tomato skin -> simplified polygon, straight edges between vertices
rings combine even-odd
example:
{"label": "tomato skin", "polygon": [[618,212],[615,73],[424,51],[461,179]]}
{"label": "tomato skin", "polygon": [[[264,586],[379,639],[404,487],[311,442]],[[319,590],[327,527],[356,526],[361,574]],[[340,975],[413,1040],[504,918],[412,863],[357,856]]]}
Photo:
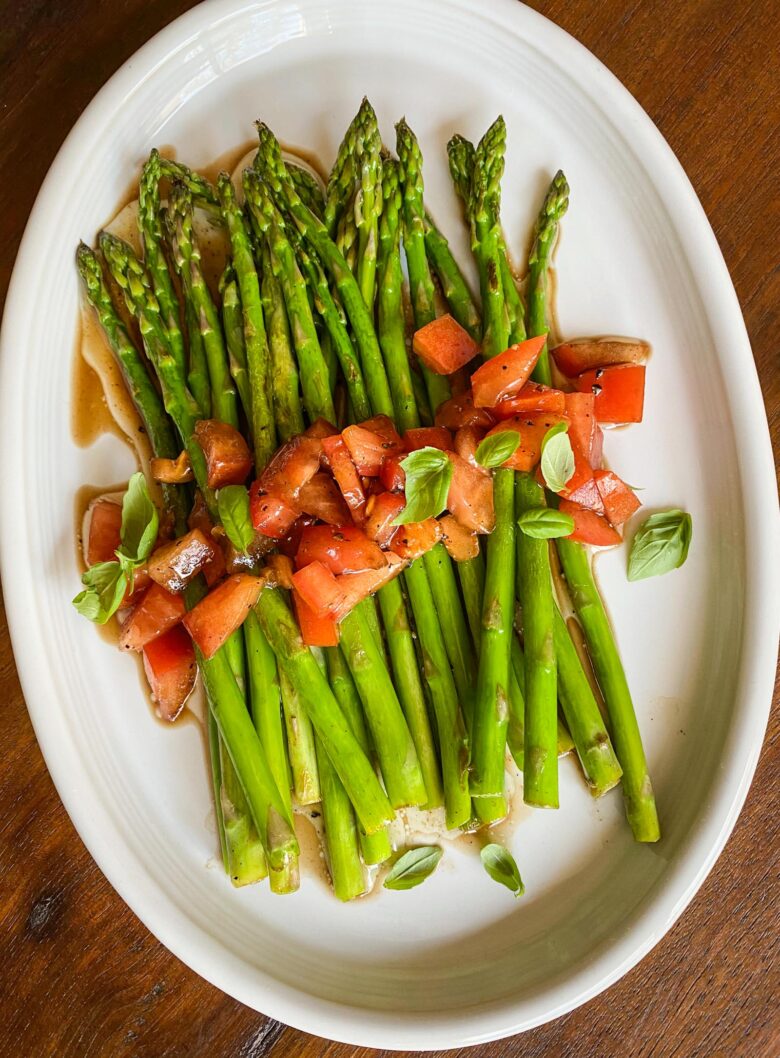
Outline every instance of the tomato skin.
{"label": "tomato skin", "polygon": [[190,637],[181,625],[177,624],[143,647],[143,663],[152,698],[162,719],[172,722],[177,718],[194,687],[197,671],[195,655]]}
{"label": "tomato skin", "polygon": [[599,547],[609,547],[622,543],[622,538],[618,531],[610,525],[608,521],[598,513],[581,507],[577,504],[567,500],[561,500],[559,509],[573,517],[575,525],[574,531],[566,538]]}
{"label": "tomato skin", "polygon": [[403,491],[405,487],[405,473],[403,469],[400,465],[403,457],[394,456],[389,458],[384,461],[380,470],[379,479],[386,490],[391,491]]}
{"label": "tomato skin", "polygon": [[473,403],[476,408],[493,408],[498,402],[519,392],[528,381],[546,341],[546,335],[541,335],[516,344],[482,364],[474,373],[471,380]]}
{"label": "tomato skin", "polygon": [[121,534],[122,508],[120,504],[104,498],[98,498],[90,504],[87,512],[88,524],[87,538],[84,544],[84,558],[88,567],[96,564],[116,560],[115,552],[121,545]]}
{"label": "tomato skin", "polygon": [[627,423],[637,423],[642,421],[646,370],[645,365],[631,364],[619,364],[585,372],[576,378],[575,385],[580,392],[593,393],[595,397],[594,408],[596,419],[600,422],[620,424]]}
{"label": "tomato skin", "polygon": [[375,541],[369,539],[363,531],[354,525],[345,525],[338,527],[316,525],[304,528],[296,556],[296,565],[298,569],[315,560],[322,562],[333,574],[338,574],[382,568],[385,564],[384,555]]}
{"label": "tomato skin", "polygon": [[474,468],[484,473],[490,472],[476,462],[476,451],[485,435],[485,431],[478,427],[472,426],[465,426],[458,430],[455,436],[454,448],[457,454]]}
{"label": "tomato skin", "polygon": [[139,651],[148,643],[181,621],[187,611],[182,597],[168,592],[158,584],[152,583],[141,599],[133,609],[123,624],[119,639],[120,649]]}
{"label": "tomato skin", "polygon": [[435,518],[429,518],[422,521],[410,523],[399,526],[393,536],[389,546],[391,551],[403,559],[413,561],[432,549],[441,540],[442,532],[440,524]]}
{"label": "tomato skin", "polygon": [[150,557],[147,568],[149,577],[170,592],[182,592],[190,581],[201,572],[204,567],[214,559],[217,549],[210,537],[206,537],[200,529],[193,529],[183,536],[156,549]]}
{"label": "tomato skin", "polygon": [[279,448],[259,478],[259,488],[263,491],[282,498],[290,507],[295,507],[297,498],[304,485],[319,471],[322,452],[322,441],[315,437],[300,435],[291,439]]}
{"label": "tomato skin", "polygon": [[593,468],[599,467],[602,459],[603,433],[596,420],[595,411],[595,396],[591,393],[577,393],[565,393],[565,405],[566,415],[569,420],[569,436],[574,450],[578,449]]}
{"label": "tomato skin", "polygon": [[302,638],[306,645],[324,647],[337,646],[339,642],[339,635],[338,626],[334,617],[317,617],[300,596],[293,588],[292,597],[296,615]]}
{"label": "tomato skin", "polygon": [[399,527],[392,524],[394,520],[406,506],[404,496],[387,491],[372,497],[369,501],[367,509],[367,516],[364,527],[366,535],[373,540],[382,548],[387,548]]}
{"label": "tomato skin", "polygon": [[529,380],[516,395],[501,400],[493,407],[492,412],[497,419],[502,420],[529,413],[546,412],[557,414],[563,414],[565,410],[565,396],[563,392]]}
{"label": "tomato skin", "polygon": [[324,472],[319,472],[301,488],[298,499],[298,505],[304,513],[315,517],[331,525],[340,525],[349,521],[350,511],[336,483],[330,475]]}
{"label": "tomato skin", "polygon": [[471,392],[468,390],[458,396],[454,396],[440,405],[435,414],[435,425],[454,431],[466,426],[473,426],[488,430],[494,423],[494,418],[489,410],[475,407]]}
{"label": "tomato skin", "polygon": [[323,438],[323,450],[324,458],[345,500],[354,521],[359,524],[365,519],[366,497],[358,472],[349,451],[341,436]]}
{"label": "tomato skin", "polygon": [[215,489],[231,484],[242,484],[246,479],[252,467],[252,457],[246,441],[240,432],[233,427],[217,420],[209,419],[196,422],[194,430],[195,438],[202,450],[206,461],[208,486]]}
{"label": "tomato skin", "polygon": [[340,588],[336,576],[322,562],[314,560],[293,574],[292,583],[295,591],[314,615],[319,618],[329,616],[338,618],[343,615],[345,602],[344,594]]}
{"label": "tomato skin", "polygon": [[630,487],[623,482],[617,475],[610,471],[598,470],[594,475],[596,484],[602,500],[606,516],[614,526],[620,526],[641,507],[641,502]]}
{"label": "tomato skin", "polygon": [[298,509],[279,496],[261,490],[261,482],[258,478],[249,489],[250,515],[254,528],[265,536],[278,540],[284,538],[290,531],[300,513]]}
{"label": "tomato skin", "polygon": [[501,466],[519,471],[531,472],[541,459],[542,443],[547,432],[555,424],[567,421],[565,416],[551,413],[529,413],[523,416],[516,416],[500,423],[487,433],[488,437],[509,430],[520,432],[520,444],[514,454]]}
{"label": "tomato skin", "polygon": [[479,533],[491,533],[495,526],[495,517],[492,475],[476,469],[455,453],[449,453],[448,456],[453,467],[453,476],[448,495],[447,504],[449,511],[466,529]]}
{"label": "tomato skin", "polygon": [[480,348],[464,328],[448,313],[432,321],[415,332],[413,336],[413,351],[430,370],[437,374],[448,375],[464,366],[478,354]]}
{"label": "tomato skin", "polygon": [[434,447],[443,451],[453,450],[453,441],[451,432],[444,427],[428,427],[414,428],[406,431],[403,436],[403,442],[407,452],[412,452],[427,447]]}
{"label": "tomato skin", "polygon": [[451,513],[438,519],[442,530],[442,540],[449,554],[454,561],[459,562],[476,558],[479,553],[479,543],[478,536],[464,527]]}
{"label": "tomato skin", "polygon": [[646,343],[642,342],[601,339],[580,339],[564,343],[551,350],[551,354],[560,372],[569,378],[573,378],[586,371],[615,364],[634,363],[644,363],[649,351]]}
{"label": "tomato skin", "polygon": [[264,578],[244,573],[238,573],[230,576],[210,592],[191,610],[183,617],[182,621],[193,641],[206,658],[210,658],[242,624],[250,610],[254,607],[265,584]]}

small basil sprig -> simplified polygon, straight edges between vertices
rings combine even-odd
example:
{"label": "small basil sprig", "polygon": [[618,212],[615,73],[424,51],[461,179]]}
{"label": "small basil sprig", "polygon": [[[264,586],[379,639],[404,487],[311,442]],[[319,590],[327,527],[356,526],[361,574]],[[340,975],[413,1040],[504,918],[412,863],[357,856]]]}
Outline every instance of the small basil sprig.
{"label": "small basil sprig", "polygon": [[516,862],[507,849],[495,842],[484,847],[480,853],[481,861],[485,870],[493,880],[503,885],[512,891],[516,897],[522,896],[525,890]]}
{"label": "small basil sprig", "polygon": [[145,562],[151,552],[156,540],[159,526],[158,512],[150,497],[144,475],[140,471],[131,477],[122,504],[122,519],[120,533],[120,548],[115,552],[118,560],[94,564],[81,577],[85,589],[73,599],[73,604],[79,613],[96,623],[105,624],[119,607],[128,589],[132,590],[135,570]]}
{"label": "small basil sprig", "polygon": [[560,421],[548,430],[542,442],[541,469],[547,487],[553,492],[557,493],[561,492],[572,477],[575,470],[575,460],[570,440],[567,433],[568,425]]}
{"label": "small basil sprig", "polygon": [[255,533],[250,514],[249,496],[246,487],[242,485],[229,485],[220,489],[217,495],[217,504],[220,521],[231,544],[237,551],[246,552],[254,541]]}
{"label": "small basil sprig", "polygon": [[574,530],[574,519],[569,515],[556,509],[544,507],[535,507],[524,510],[517,520],[517,524],[524,534],[535,539],[553,539],[569,536]]}
{"label": "small basil sprig", "polygon": [[635,581],[666,573],[681,566],[686,561],[692,537],[692,520],[690,515],[677,508],[651,515],[641,525],[633,538],[628,559],[628,580]]}
{"label": "small basil sprig", "polygon": [[407,850],[395,863],[384,881],[384,888],[395,890],[408,890],[421,884],[436,868],[443,854],[442,849],[438,846],[423,846]]}
{"label": "small basil sprig", "polygon": [[504,430],[486,437],[481,441],[476,450],[475,455],[476,462],[486,468],[495,468],[500,466],[514,454],[520,444],[520,433],[515,430]]}
{"label": "small basil sprig", "polygon": [[453,473],[453,467],[446,453],[432,446],[427,446],[411,453],[400,464],[405,473],[405,488],[406,504],[404,508],[394,520],[393,524],[402,525],[425,520],[430,517],[436,517],[446,508],[448,495]]}

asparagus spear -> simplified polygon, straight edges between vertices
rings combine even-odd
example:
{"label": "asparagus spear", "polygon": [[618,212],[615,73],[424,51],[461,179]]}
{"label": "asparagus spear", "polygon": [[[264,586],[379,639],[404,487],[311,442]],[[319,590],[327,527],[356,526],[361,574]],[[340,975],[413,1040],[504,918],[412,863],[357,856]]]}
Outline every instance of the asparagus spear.
{"label": "asparagus spear", "polygon": [[[562,171],[558,171],[549,188],[534,228],[534,239],[529,259],[528,278],[529,330],[532,337],[548,332],[547,309],[547,287],[549,266],[557,235],[559,222],[568,208],[569,186]],[[534,369],[533,378],[542,384],[551,385],[551,373],[548,350],[546,342]]]}
{"label": "asparagus spear", "polygon": [[251,426],[252,405],[250,380],[247,368],[243,326],[243,316],[238,286],[233,265],[229,262],[220,278],[219,289],[221,300],[222,323],[228,355],[230,370],[246,417]]}
{"label": "asparagus spear", "polygon": [[378,225],[382,207],[382,177],[381,138],[375,113],[367,100],[359,111],[360,127],[356,156],[359,167],[359,180],[355,198],[354,215],[358,231],[358,245],[357,280],[367,308],[373,307],[375,290],[378,241]]}
{"label": "asparagus spear", "polygon": [[284,718],[287,734],[287,744],[296,801],[303,806],[315,803],[321,799],[320,777],[315,745],[315,735],[311,720],[302,704],[296,687],[283,670],[280,675]]}
{"label": "asparagus spear", "polygon": [[425,246],[427,255],[439,281],[444,298],[453,316],[475,341],[479,341],[481,337],[481,318],[466,281],[450,249],[446,238],[438,229],[429,214],[425,215]]}
{"label": "asparagus spear", "polygon": [[335,239],[339,221],[346,204],[351,196],[356,179],[355,164],[356,150],[361,128],[368,112],[373,113],[373,109],[365,96],[358,111],[348,127],[338,151],[336,159],[327,183],[325,207],[322,219],[327,232],[331,239]]}
{"label": "asparagus spear", "polygon": [[304,430],[304,420],[300,392],[298,368],[292,349],[288,319],[281,285],[277,277],[271,251],[265,242],[262,249],[262,284],[261,289],[264,314],[268,330],[268,338],[272,367],[273,404],[279,440],[283,443]]}
{"label": "asparagus spear", "polygon": [[325,207],[325,199],[320,185],[315,177],[306,169],[302,166],[290,163],[288,167],[289,174],[298,194],[312,212],[319,218],[323,218]]}

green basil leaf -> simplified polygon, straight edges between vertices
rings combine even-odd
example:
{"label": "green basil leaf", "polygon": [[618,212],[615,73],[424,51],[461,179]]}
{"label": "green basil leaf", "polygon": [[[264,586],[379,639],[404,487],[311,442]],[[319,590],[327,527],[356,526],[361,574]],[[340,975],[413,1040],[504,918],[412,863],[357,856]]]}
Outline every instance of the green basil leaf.
{"label": "green basil leaf", "polygon": [[242,485],[229,485],[220,489],[217,496],[218,513],[226,534],[230,542],[237,551],[246,552],[254,541],[255,533],[250,514],[249,497],[246,487]]}
{"label": "green basil leaf", "polygon": [[574,519],[569,515],[553,508],[541,507],[535,507],[524,510],[517,520],[517,524],[524,534],[535,539],[551,539],[565,537],[571,534],[574,530]]}
{"label": "green basil leaf", "polygon": [[96,623],[105,624],[120,606],[128,584],[128,580],[119,561],[98,563],[90,568],[81,576],[86,589],[73,599],[73,604],[79,613]]}
{"label": "green basil leaf", "polygon": [[575,462],[570,440],[566,432],[567,424],[559,423],[549,429],[542,443],[541,471],[548,488],[555,493],[561,492],[574,474]]}
{"label": "green basil leaf", "polygon": [[515,430],[504,430],[486,437],[481,441],[476,450],[475,455],[476,462],[482,466],[491,469],[500,466],[515,453],[520,444],[521,437],[519,432]]}
{"label": "green basil leaf", "polygon": [[496,843],[486,845],[481,851],[480,855],[483,866],[493,880],[505,886],[513,892],[516,898],[522,896],[525,890],[515,859],[507,849]]}
{"label": "green basil leaf", "polygon": [[428,446],[413,452],[400,463],[406,475],[405,489],[406,505],[393,522],[394,525],[402,525],[425,520],[429,517],[436,517],[446,508],[448,495],[453,473],[453,467],[446,453],[434,447]]}
{"label": "green basil leaf", "polygon": [[123,556],[137,564],[143,563],[148,557],[156,541],[159,524],[159,514],[149,494],[144,473],[138,472],[131,477],[122,503],[121,545],[120,550]]}
{"label": "green basil leaf", "polygon": [[384,881],[384,888],[395,890],[405,890],[413,888],[420,884],[434,871],[442,856],[442,849],[438,846],[424,846],[411,849],[404,853],[395,863]]}
{"label": "green basil leaf", "polygon": [[641,525],[633,538],[628,559],[628,580],[635,581],[666,573],[681,566],[686,561],[692,537],[692,520],[690,515],[677,508],[651,515]]}

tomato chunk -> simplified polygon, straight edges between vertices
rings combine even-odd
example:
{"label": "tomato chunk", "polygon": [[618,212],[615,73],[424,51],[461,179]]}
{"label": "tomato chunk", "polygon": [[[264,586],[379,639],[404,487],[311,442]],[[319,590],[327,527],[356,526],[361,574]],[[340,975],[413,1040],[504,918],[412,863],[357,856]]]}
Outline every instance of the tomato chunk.
{"label": "tomato chunk", "polygon": [[414,428],[406,431],[403,436],[403,443],[408,452],[416,451],[425,447],[434,447],[444,451],[453,449],[453,439],[450,431],[443,427],[428,427]]}
{"label": "tomato chunk", "polygon": [[175,459],[165,458],[153,458],[150,462],[151,474],[155,481],[163,483],[178,484],[187,483],[193,480],[193,473],[189,455],[185,449]]}
{"label": "tomato chunk", "polygon": [[320,439],[304,435],[299,435],[286,442],[275,454],[259,478],[261,490],[281,497],[290,506],[294,506],[301,489],[319,470],[322,451],[322,443]]}
{"label": "tomato chunk", "polygon": [[529,414],[517,416],[502,422],[489,431],[487,437],[510,429],[520,433],[520,444],[514,453],[502,466],[519,471],[531,471],[540,462],[542,443],[547,432],[553,425],[566,420],[565,416],[548,413]]}
{"label": "tomato chunk", "polygon": [[338,645],[339,639],[338,625],[336,619],[329,616],[318,618],[294,589],[292,595],[297,619],[304,643],[310,646],[328,647]]}
{"label": "tomato chunk", "polygon": [[383,568],[376,570],[370,570],[359,573],[339,575],[336,579],[344,597],[344,610],[341,616],[346,616],[359,602],[378,591],[403,570],[408,563],[392,552],[387,552],[385,556],[386,563]]}
{"label": "tomato chunk", "polygon": [[403,457],[393,456],[384,461],[380,470],[379,479],[386,490],[391,491],[403,491],[405,487],[405,472],[401,466],[401,462]]}
{"label": "tomato chunk", "polygon": [[116,560],[115,551],[120,547],[121,541],[120,533],[122,517],[122,508],[120,504],[104,498],[95,499],[89,506],[86,514],[87,532],[84,544],[84,557],[87,566]]}
{"label": "tomato chunk", "polygon": [[316,525],[307,527],[303,530],[296,558],[296,564],[299,569],[316,559],[329,568],[332,573],[337,574],[381,568],[385,563],[384,555],[375,541],[369,539],[363,531],[353,525],[346,525],[338,527]]}
{"label": "tomato chunk", "polygon": [[194,642],[206,658],[210,658],[242,624],[250,610],[254,607],[265,584],[264,578],[244,573],[238,573],[229,577],[206,595],[195,607],[184,616],[183,622]]}
{"label": "tomato chunk", "polygon": [[571,489],[571,482],[577,478],[577,471],[571,480],[565,492],[566,498],[582,507],[600,514],[605,515],[604,503],[595,478],[588,467],[589,476],[585,481]]}
{"label": "tomato chunk", "polygon": [[594,476],[607,518],[615,526],[621,525],[640,508],[641,503],[633,490],[611,471],[597,470]]}
{"label": "tomato chunk", "polygon": [[252,467],[252,458],[246,441],[239,431],[227,424],[217,420],[209,419],[196,422],[194,432],[196,441],[203,451],[207,467],[207,482],[209,487],[217,489],[230,484],[242,484],[246,479]]}
{"label": "tomato chunk", "polygon": [[385,442],[379,434],[359,426],[348,426],[343,432],[342,436],[359,475],[369,477],[375,477],[379,475],[383,461],[388,455],[385,448]]}
{"label": "tomato chunk", "polygon": [[563,414],[565,410],[565,396],[563,392],[529,380],[516,395],[501,400],[492,410],[494,416],[501,420],[528,413],[545,412],[551,412],[557,414]]}
{"label": "tomato chunk", "polygon": [[349,450],[341,436],[323,438],[323,451],[326,462],[351,513],[353,520],[359,524],[365,519],[366,497],[356,466],[353,461]]}
{"label": "tomato chunk", "polygon": [[148,643],[181,621],[186,612],[184,602],[180,595],[170,593],[156,583],[152,583],[149,588],[124,622],[120,633],[119,644],[121,649],[139,651]]}
{"label": "tomato chunk", "polygon": [[476,461],[476,451],[485,435],[485,431],[479,427],[471,426],[465,426],[456,432],[454,447],[456,452],[473,467],[485,473],[490,473]]}
{"label": "tomato chunk", "polygon": [[453,476],[448,495],[447,504],[449,510],[465,528],[478,533],[491,533],[495,525],[495,518],[492,475],[476,469],[455,453],[449,453],[448,456],[453,466]]}
{"label": "tomato chunk", "polygon": [[397,454],[403,451],[403,442],[394,425],[393,421],[387,415],[379,414],[357,425],[364,429],[377,434],[382,438],[386,446],[385,450],[387,454]]}
{"label": "tomato chunk", "polygon": [[488,430],[495,421],[491,413],[487,409],[475,407],[471,392],[468,390],[463,393],[453,397],[441,404],[435,414],[435,425],[454,431],[458,430],[462,427],[473,426]]}
{"label": "tomato chunk", "polygon": [[314,524],[315,519],[308,515],[303,515],[295,521],[286,535],[278,541],[277,546],[282,554],[294,560],[297,553],[303,531],[306,527]]}
{"label": "tomato chunk", "polygon": [[250,515],[254,528],[265,536],[275,539],[282,539],[287,535],[300,513],[298,509],[279,496],[262,490],[260,480],[256,480],[249,489],[250,507]]}
{"label": "tomato chunk", "polygon": [[[199,529],[206,538],[211,542],[214,525],[200,491],[198,490],[195,495],[195,500],[188,519],[188,525],[190,529]],[[223,551],[219,546],[215,546],[213,556],[204,566],[202,571],[208,587],[212,587],[225,575],[226,567]]]}
{"label": "tomato chunk", "polygon": [[477,535],[463,526],[451,513],[438,519],[442,530],[442,541],[453,560],[457,562],[464,561],[475,558],[479,553],[479,541]]}
{"label": "tomato chunk", "polygon": [[596,418],[599,422],[612,423],[634,423],[642,421],[646,369],[644,365],[622,364],[587,371],[576,378],[575,384],[580,392],[591,393],[595,396],[594,409]]}
{"label": "tomato chunk", "polygon": [[464,328],[450,314],[445,314],[416,331],[413,336],[413,351],[432,372],[447,376],[462,367],[475,357],[479,351],[479,347]]}
{"label": "tomato chunk", "polygon": [[329,474],[323,472],[319,472],[301,488],[297,502],[303,512],[319,519],[331,525],[340,525],[349,521],[350,511],[337,485]]}
{"label": "tomato chunk", "polygon": [[189,636],[181,625],[175,625],[162,635],[151,641],[143,649],[143,663],[152,698],[162,719],[172,721],[176,719],[194,688],[197,671],[196,661],[193,646]]}
{"label": "tomato chunk", "polygon": [[272,554],[267,557],[266,565],[271,574],[269,578],[269,582],[278,587],[284,588],[288,590],[292,588],[293,566],[291,558],[283,554]]}
{"label": "tomato chunk", "polygon": [[316,617],[332,616],[339,617],[344,613],[345,598],[335,575],[322,562],[315,560],[297,571],[292,578],[293,587],[300,597]]}
{"label": "tomato chunk", "polygon": [[565,408],[566,416],[569,420],[569,436],[574,449],[579,449],[593,468],[599,467],[602,461],[603,433],[596,420],[594,407],[596,399],[592,393],[566,393],[565,398]]}
{"label": "tomato chunk", "polygon": [[148,563],[148,571],[150,578],[170,592],[182,592],[190,581],[214,558],[217,548],[199,529],[194,529],[180,538],[157,549],[151,556]]}
{"label": "tomato chunk", "polygon": [[429,518],[422,521],[410,523],[399,526],[390,543],[390,550],[401,558],[412,561],[429,551],[440,541],[442,534],[441,526],[435,518]]}
{"label": "tomato chunk", "polygon": [[471,383],[474,406],[478,408],[493,408],[498,402],[519,392],[528,381],[546,341],[546,335],[541,335],[512,346],[504,352],[483,363],[472,375]]}
{"label": "tomato chunk", "polygon": [[304,431],[305,435],[321,440],[339,434],[338,428],[320,416]]}
{"label": "tomato chunk", "polygon": [[620,535],[603,516],[595,512],[581,507],[577,504],[567,500],[561,500],[559,507],[561,511],[572,516],[574,520],[575,528],[568,538],[579,542],[601,547],[608,547],[621,543],[622,539]]}
{"label": "tomato chunk", "polygon": [[646,361],[649,350],[647,343],[635,341],[606,338],[582,338],[561,344],[550,351],[560,372],[571,379],[590,369],[612,365],[629,363],[640,364]]}
{"label": "tomato chunk", "polygon": [[388,547],[399,526],[393,524],[394,520],[406,506],[404,496],[387,491],[372,497],[369,501],[367,509],[367,516],[364,528],[367,536],[383,548]]}

